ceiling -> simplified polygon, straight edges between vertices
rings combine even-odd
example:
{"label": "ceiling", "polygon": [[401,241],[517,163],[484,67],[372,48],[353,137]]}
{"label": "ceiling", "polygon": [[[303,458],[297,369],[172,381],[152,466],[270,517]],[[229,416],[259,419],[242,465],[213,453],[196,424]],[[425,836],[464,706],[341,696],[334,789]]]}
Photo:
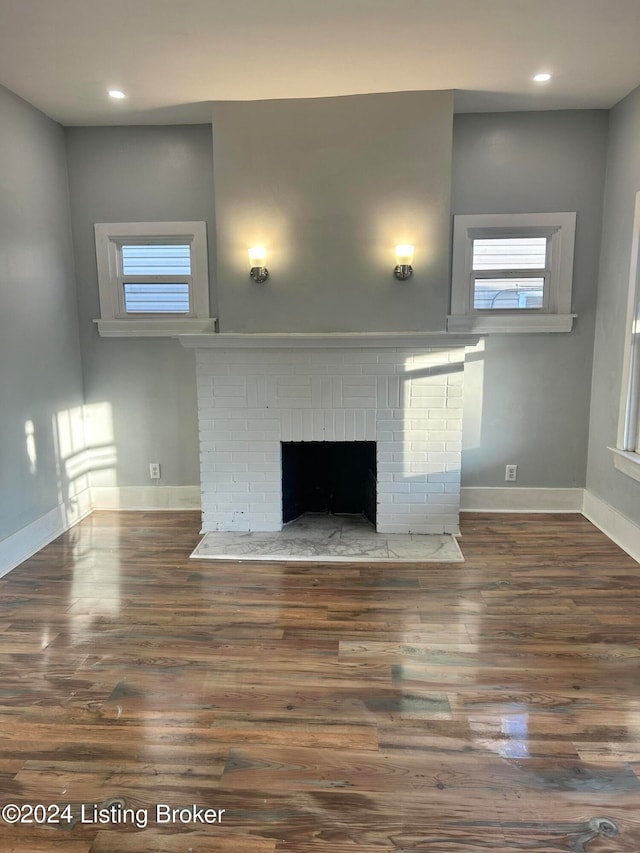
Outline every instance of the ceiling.
{"label": "ceiling", "polygon": [[[209,101],[332,96],[367,92],[456,89],[456,111],[610,108],[640,83],[640,0],[0,0],[0,82],[64,125],[205,122],[210,119]],[[550,83],[536,85],[531,78],[539,70],[553,73]],[[108,88],[121,88],[128,96],[118,103],[105,95]]]}

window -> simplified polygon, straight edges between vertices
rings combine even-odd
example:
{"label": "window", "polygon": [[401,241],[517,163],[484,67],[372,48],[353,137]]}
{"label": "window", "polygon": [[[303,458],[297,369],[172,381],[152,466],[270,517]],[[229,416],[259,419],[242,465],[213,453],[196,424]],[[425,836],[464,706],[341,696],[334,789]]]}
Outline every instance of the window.
{"label": "window", "polygon": [[624,351],[623,376],[621,394],[619,424],[616,448],[611,448],[614,452],[614,463],[617,469],[640,481],[640,246],[640,191],[636,197],[632,241]]}
{"label": "window", "polygon": [[472,239],[472,253],[473,310],[480,311],[503,309],[521,310],[526,309],[540,309],[544,307],[545,284],[549,277],[548,260],[548,237],[506,237],[476,238]]}
{"label": "window", "polygon": [[206,224],[202,222],[161,222],[157,223],[100,223],[95,225],[96,250],[101,317],[97,322],[101,336],[117,336],[131,334],[157,336],[193,331],[214,330],[209,314],[209,287],[206,236]]}
{"label": "window", "polygon": [[450,331],[513,332],[571,331],[574,315],[570,314],[575,224],[575,213],[547,214],[476,215],[454,217],[452,281],[452,308],[447,327]]}
{"label": "window", "polygon": [[189,315],[192,303],[191,248],[189,244],[164,243],[122,244],[120,248],[122,265],[122,274],[119,278],[119,289],[122,288],[123,302],[122,308],[125,314],[138,313],[156,313]]}

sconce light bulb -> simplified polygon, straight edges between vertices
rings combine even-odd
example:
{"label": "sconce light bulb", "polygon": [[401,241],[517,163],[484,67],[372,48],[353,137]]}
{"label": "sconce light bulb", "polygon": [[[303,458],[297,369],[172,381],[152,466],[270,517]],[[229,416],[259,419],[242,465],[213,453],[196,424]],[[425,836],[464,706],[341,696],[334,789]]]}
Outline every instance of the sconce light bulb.
{"label": "sconce light bulb", "polygon": [[413,262],[414,246],[409,244],[396,245],[396,263],[400,265],[411,265]]}
{"label": "sconce light bulb", "polygon": [[248,252],[252,267],[257,266],[263,266],[266,259],[266,248],[257,246],[249,249]]}
{"label": "sconce light bulb", "polygon": [[394,274],[396,278],[403,281],[409,279],[413,272],[412,264],[413,262],[414,246],[409,244],[401,244],[396,246],[396,265],[394,269]]}
{"label": "sconce light bulb", "polygon": [[268,278],[269,273],[265,265],[266,255],[266,251],[264,247],[253,247],[248,250],[251,265],[250,274],[251,278],[258,283],[263,283]]}

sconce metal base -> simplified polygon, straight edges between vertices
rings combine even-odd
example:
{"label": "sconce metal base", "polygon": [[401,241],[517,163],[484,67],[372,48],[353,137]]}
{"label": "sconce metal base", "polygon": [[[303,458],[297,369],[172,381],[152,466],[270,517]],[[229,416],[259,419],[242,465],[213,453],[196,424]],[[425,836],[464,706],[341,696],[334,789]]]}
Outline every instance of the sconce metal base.
{"label": "sconce metal base", "polygon": [[265,267],[256,266],[251,268],[250,273],[251,278],[258,283],[263,283],[268,279],[269,275],[268,269]]}
{"label": "sconce metal base", "polygon": [[397,279],[401,280],[405,280],[409,279],[412,275],[413,271],[412,266],[408,264],[397,264],[394,269],[394,274]]}

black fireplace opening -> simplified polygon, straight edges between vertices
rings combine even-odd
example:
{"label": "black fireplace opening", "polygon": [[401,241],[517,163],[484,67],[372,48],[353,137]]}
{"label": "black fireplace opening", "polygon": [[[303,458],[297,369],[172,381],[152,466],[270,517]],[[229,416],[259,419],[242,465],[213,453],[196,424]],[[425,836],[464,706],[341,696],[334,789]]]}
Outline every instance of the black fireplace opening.
{"label": "black fireplace opening", "polygon": [[326,442],[311,441],[307,442],[282,442],[282,471],[283,523],[288,522],[307,512],[338,514],[363,514],[372,524],[376,524],[376,443],[372,441]]}

